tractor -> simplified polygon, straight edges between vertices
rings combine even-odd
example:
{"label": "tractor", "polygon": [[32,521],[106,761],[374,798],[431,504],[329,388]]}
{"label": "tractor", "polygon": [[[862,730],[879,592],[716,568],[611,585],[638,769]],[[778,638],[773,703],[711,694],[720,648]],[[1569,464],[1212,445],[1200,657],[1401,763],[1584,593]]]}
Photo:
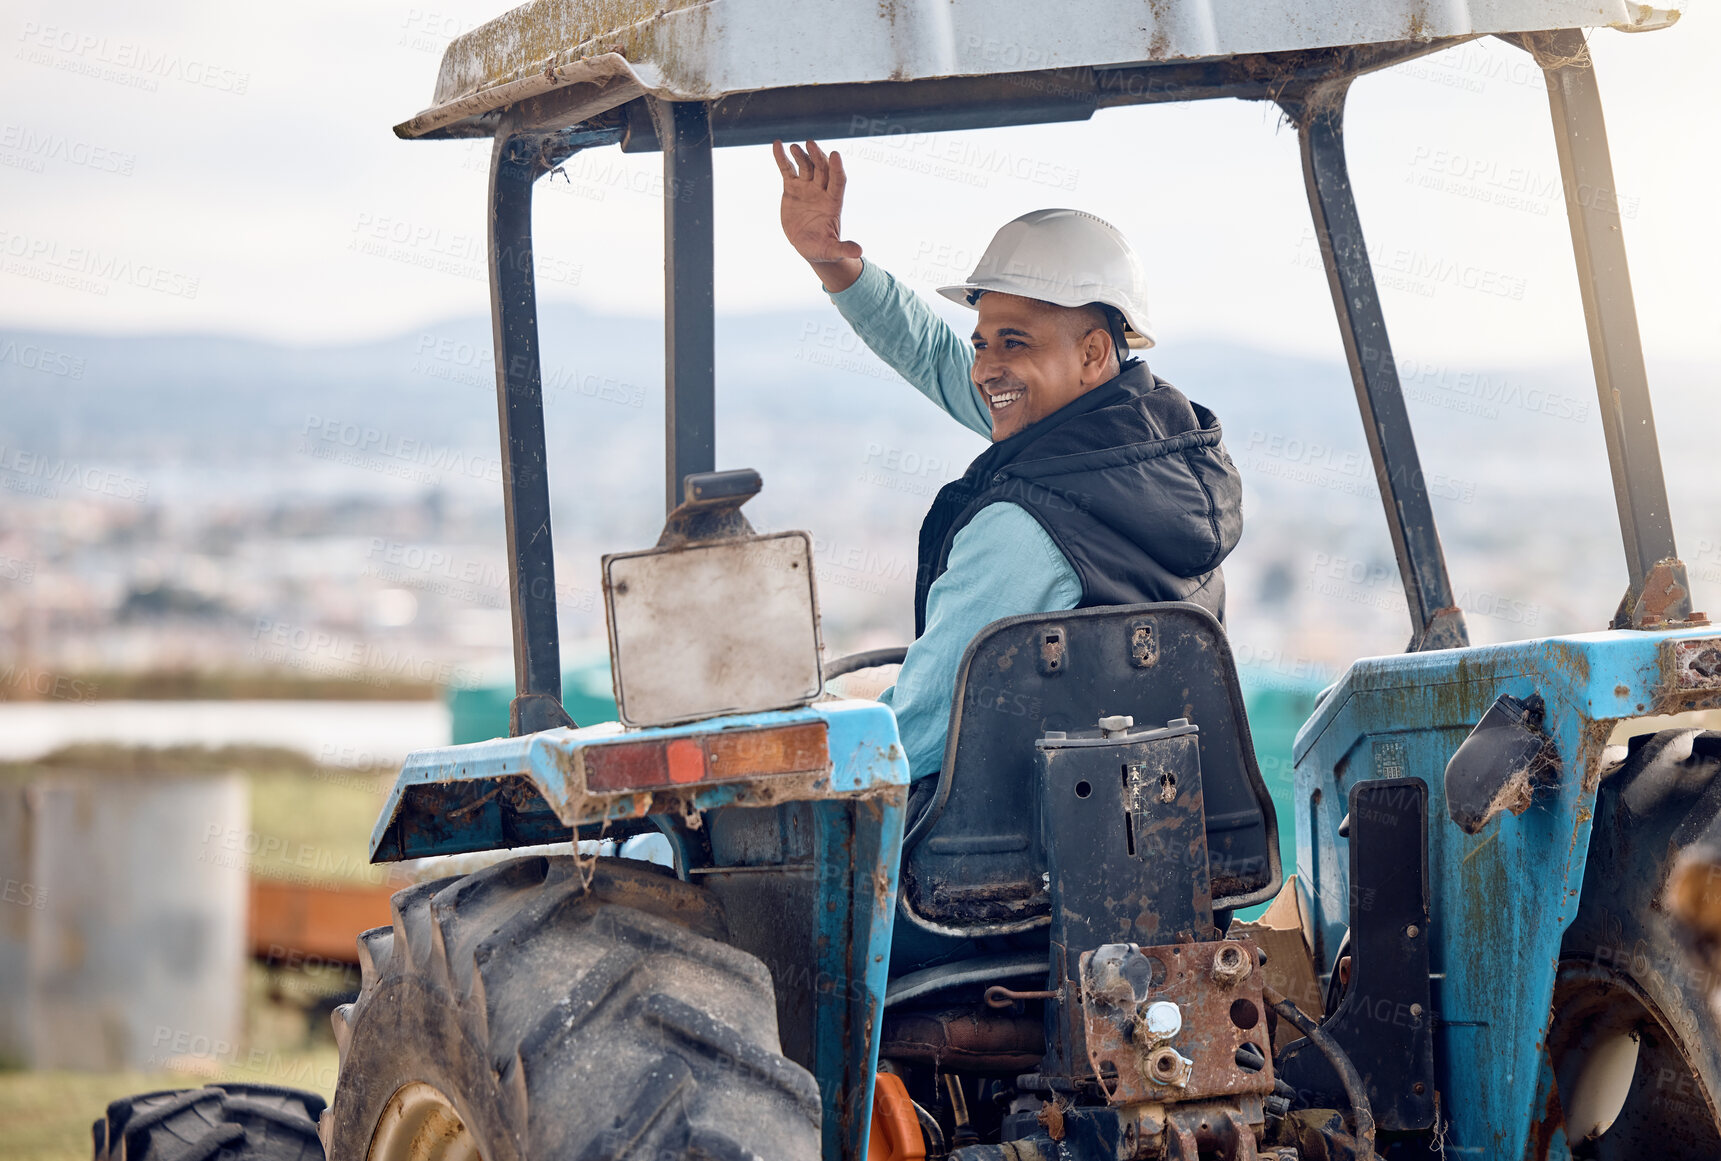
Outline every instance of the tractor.
{"label": "tractor", "polygon": [[[1506,0],[1468,5],[1289,3],[1270,10],[1196,3],[788,4],[778,0],[533,0],[451,42],[429,108],[395,127],[401,138],[490,140],[488,247],[516,681],[508,737],[411,754],[373,831],[374,861],[528,848],[473,874],[416,884],[393,897],[393,923],[358,936],[363,988],[332,1017],[342,1060],[333,1102],[283,1088],[220,1086],[118,1100],[95,1126],[96,1158],[405,1158],[1036,1161],[1721,1157],[1721,1035],[1699,958],[1661,900],[1674,862],[1721,840],[1721,736],[1692,725],[1721,702],[1721,634],[1694,608],[1670,520],[1616,202],[1608,147],[1587,34],[1664,28],[1678,15],[1619,0]],[[750,469],[718,470],[714,445],[713,148],[771,142],[1079,121],[1131,106],[1217,97],[1273,103],[1298,135],[1309,204],[1413,625],[1405,653],[1357,660],[1322,695],[1294,744],[1294,914],[1321,1003],[1286,997],[1287,962],[1232,917],[1281,894],[1280,823],[1258,767],[1226,631],[1205,609],[1181,603],[1091,608],[999,620],[973,640],[960,667],[941,771],[912,784],[889,709],[825,693],[833,676],[902,659],[901,649],[824,660],[809,535],[754,530],[742,509],[763,483]],[[1473,647],[1444,559],[1345,163],[1345,96],[1357,78],[1486,35],[1529,55],[1546,80],[1629,581],[1607,628],[1577,635]],[[563,709],[532,247],[533,184],[583,150],[614,147],[664,158],[667,518],[658,544],[602,559],[617,722],[578,725]],[[643,835],[669,852],[671,867],[634,857]],[[1034,55],[990,52],[1000,28]]]}

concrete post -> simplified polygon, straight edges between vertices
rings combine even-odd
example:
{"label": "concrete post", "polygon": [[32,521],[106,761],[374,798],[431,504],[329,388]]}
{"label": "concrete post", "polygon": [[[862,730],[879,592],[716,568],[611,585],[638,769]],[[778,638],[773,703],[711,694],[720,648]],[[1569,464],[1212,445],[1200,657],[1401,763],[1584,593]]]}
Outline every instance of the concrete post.
{"label": "concrete post", "polygon": [[242,775],[212,776],[50,776],[33,784],[29,793],[33,824],[30,882],[46,901],[31,917],[27,995],[30,1063],[38,1068],[159,1070],[175,1057],[194,1057],[214,1066],[237,1060],[243,1028],[249,857],[257,852],[249,820],[249,788]]}

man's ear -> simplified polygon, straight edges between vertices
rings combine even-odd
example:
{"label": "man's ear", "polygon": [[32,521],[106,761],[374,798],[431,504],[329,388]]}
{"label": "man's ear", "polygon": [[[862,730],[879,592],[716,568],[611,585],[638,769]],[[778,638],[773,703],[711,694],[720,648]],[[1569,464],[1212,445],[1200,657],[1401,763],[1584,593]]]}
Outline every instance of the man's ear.
{"label": "man's ear", "polygon": [[1085,385],[1094,386],[1115,376],[1122,360],[1114,357],[1113,344],[1108,329],[1096,327],[1084,334],[1081,343],[1082,367],[1082,379]]}

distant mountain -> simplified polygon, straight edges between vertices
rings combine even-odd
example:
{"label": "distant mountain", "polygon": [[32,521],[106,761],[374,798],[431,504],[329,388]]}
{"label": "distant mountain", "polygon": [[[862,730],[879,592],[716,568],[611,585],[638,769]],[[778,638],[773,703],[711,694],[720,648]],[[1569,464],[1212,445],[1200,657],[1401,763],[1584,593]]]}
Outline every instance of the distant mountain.
{"label": "distant mountain", "polygon": [[[371,343],[300,348],[215,336],[110,337],[0,330],[0,487],[0,517],[49,480],[77,478],[142,482],[161,530],[147,552],[117,543],[76,565],[88,576],[192,564],[185,544],[256,539],[247,575],[292,591],[269,599],[310,619],[359,600],[378,537],[433,537],[400,513],[443,509],[475,512],[486,553],[500,550],[496,406],[488,320],[459,317]],[[759,468],[767,488],[747,510],[757,527],[813,529],[826,626],[857,641],[906,633],[916,528],[933,494],[985,446],[979,437],[949,422],[868,352],[832,309],[722,316],[718,319],[718,466]],[[1149,354],[1153,370],[1219,414],[1244,480],[1245,538],[1227,565],[1233,641],[1263,664],[1290,666],[1403,646],[1403,604],[1352,387],[1336,346],[1331,360],[1295,357],[1232,343],[1171,342]],[[1600,626],[1624,587],[1623,559],[1587,358],[1567,366],[1492,368],[1405,359],[1399,369],[1456,589],[1479,641]],[[551,484],[561,573],[589,595],[600,553],[654,542],[664,497],[661,321],[549,305],[541,325]],[[1708,367],[1652,367],[1673,511],[1702,605],[1710,576],[1721,579],[1721,489],[1709,467],[1721,404]],[[563,611],[569,637],[598,634],[600,607]],[[284,568],[294,536],[323,536],[321,555]],[[233,582],[235,607],[274,609]],[[40,540],[27,550],[51,558],[53,544]]]}
{"label": "distant mountain", "polygon": [[[459,317],[379,341],[348,346],[292,347],[214,336],[115,337],[0,330],[0,444],[26,453],[147,469],[156,495],[180,502],[242,494],[446,488],[496,494],[496,418],[488,320]],[[923,502],[983,446],[978,438],[949,424],[862,346],[834,310],[720,316],[717,351],[720,466],[756,466],[767,473],[766,509],[801,510],[860,480]],[[1541,512],[1574,500],[1607,506],[1608,477],[1587,365],[1515,369],[1422,363],[1401,363],[1401,376],[1436,499],[1457,499],[1456,520],[1479,528],[1494,520],[1492,500],[1533,499]],[[584,510],[624,507],[642,519],[660,509],[662,470],[662,322],[652,318],[600,316],[569,305],[549,305],[540,322],[553,491]],[[1222,416],[1229,446],[1256,495],[1377,503],[1349,376],[1339,358],[1323,361],[1211,342],[1167,345],[1150,353],[1153,369]],[[1684,492],[1709,493],[1708,455],[1694,433],[1713,431],[1721,399],[1699,386],[1704,368],[1671,367],[1655,373],[1670,475]]]}
{"label": "distant mountain", "polygon": [[[368,344],[293,348],[234,338],[197,335],[115,337],[0,330],[0,439],[37,451],[155,464],[257,465],[259,457],[295,454],[295,441],[335,423],[457,448],[487,449],[494,439],[495,409],[488,320],[462,317]],[[719,422],[794,431],[859,423],[899,432],[936,431],[936,415],[860,344],[834,310],[725,316],[718,323]],[[552,441],[563,447],[619,438],[643,452],[660,438],[663,324],[655,319],[604,316],[553,304],[542,317],[544,379]],[[1194,343],[1167,346],[1150,354],[1153,369],[1220,413],[1234,452],[1254,434],[1323,437],[1329,447],[1363,448],[1348,375],[1341,362],[1283,356],[1246,346]],[[1588,409],[1593,424],[1593,391],[1567,368],[1521,373],[1413,368],[1405,387],[1420,421],[1435,432],[1481,418],[1480,436],[1514,438],[1547,418],[1523,399],[1550,380],[1567,384],[1566,413]]]}

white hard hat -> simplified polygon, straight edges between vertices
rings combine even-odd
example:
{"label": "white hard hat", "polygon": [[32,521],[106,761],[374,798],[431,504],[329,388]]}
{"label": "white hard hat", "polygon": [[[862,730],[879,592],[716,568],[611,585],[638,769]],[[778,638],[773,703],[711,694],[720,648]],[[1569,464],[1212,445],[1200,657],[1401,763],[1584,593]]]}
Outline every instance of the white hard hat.
{"label": "white hard hat", "polygon": [[966,282],[939,288],[939,294],[966,305],[974,306],[982,292],[997,291],[1072,308],[1097,303],[1114,307],[1124,317],[1126,341],[1131,348],[1144,349],[1155,345],[1146,305],[1146,281],[1141,263],[1119,230],[1103,220],[1081,210],[1052,208],[1033,211],[1005,224],[997,233]]}

